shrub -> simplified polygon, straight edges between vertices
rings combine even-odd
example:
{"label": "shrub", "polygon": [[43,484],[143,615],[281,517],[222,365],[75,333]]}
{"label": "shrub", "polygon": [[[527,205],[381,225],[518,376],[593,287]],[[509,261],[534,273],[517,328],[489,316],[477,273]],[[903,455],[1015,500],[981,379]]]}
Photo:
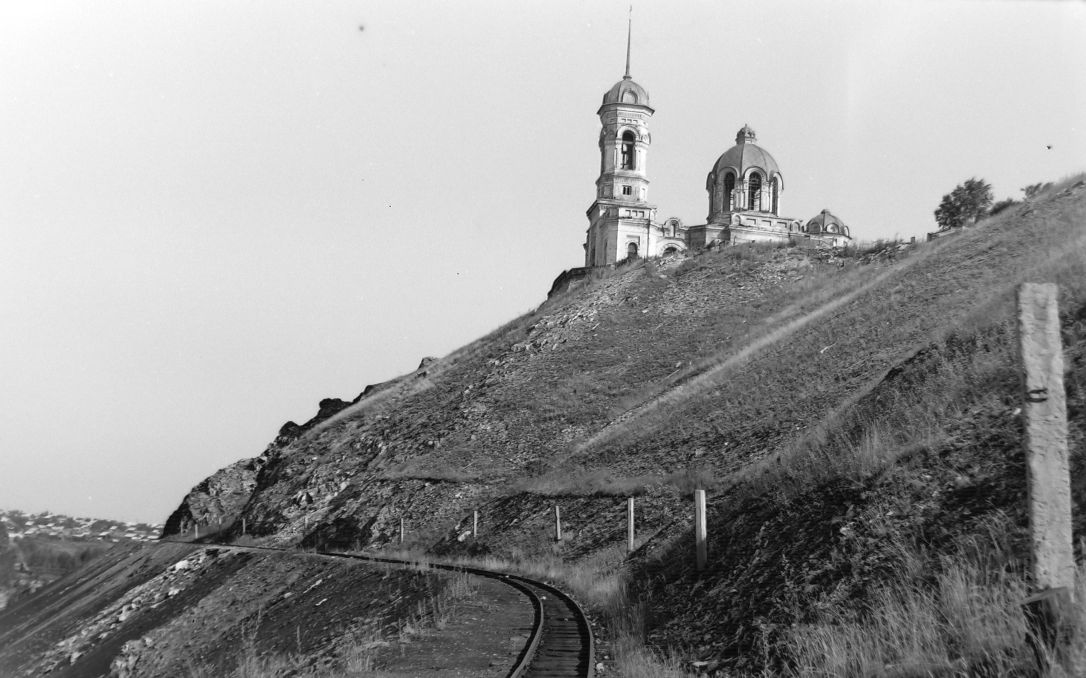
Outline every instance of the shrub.
{"label": "shrub", "polygon": [[943,196],[941,203],[934,213],[936,221],[942,229],[956,228],[971,224],[986,214],[993,201],[991,186],[979,178],[971,178],[960,184],[950,193]]}
{"label": "shrub", "polygon": [[1020,204],[1016,200],[1009,198],[997,202],[992,205],[988,213],[993,216],[998,214],[1015,205]]}

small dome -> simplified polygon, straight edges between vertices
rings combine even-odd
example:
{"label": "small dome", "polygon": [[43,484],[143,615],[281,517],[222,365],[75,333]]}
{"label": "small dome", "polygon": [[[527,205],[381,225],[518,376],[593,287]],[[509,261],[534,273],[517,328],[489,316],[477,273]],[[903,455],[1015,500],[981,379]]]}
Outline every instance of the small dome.
{"label": "small dome", "polygon": [[602,104],[604,106],[611,104],[631,104],[649,107],[649,94],[646,89],[634,81],[628,76],[626,76],[612,87],[608,92],[604,94]]}
{"label": "small dome", "polygon": [[836,234],[850,237],[850,230],[838,217],[834,215],[827,209],[823,209],[820,213],[807,222],[805,230],[810,234]]}
{"label": "small dome", "polygon": [[764,171],[769,178],[779,174],[779,168],[776,162],[768,152],[755,143],[756,137],[753,129],[745,124],[736,135],[736,145],[729,149],[718,158],[713,169],[713,173],[717,173],[729,167],[737,170],[738,176],[743,177],[748,168],[759,168]]}

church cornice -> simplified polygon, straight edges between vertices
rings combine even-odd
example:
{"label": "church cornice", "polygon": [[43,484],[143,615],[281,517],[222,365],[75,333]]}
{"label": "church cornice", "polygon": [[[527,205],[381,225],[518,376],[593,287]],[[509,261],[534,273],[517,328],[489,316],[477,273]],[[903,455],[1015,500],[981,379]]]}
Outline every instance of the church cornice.
{"label": "church cornice", "polygon": [[637,170],[629,170],[615,169],[601,174],[597,180],[597,184],[608,182],[612,177],[618,179],[627,179],[636,180],[646,185],[652,182]]}
{"label": "church cornice", "polygon": [[[658,206],[653,203],[633,201],[627,201],[616,199],[600,198],[593,202],[591,206],[586,210],[586,216],[593,221],[593,214],[599,207],[614,208],[622,208],[643,210],[656,211]],[[625,220],[638,220],[647,219],[650,217],[638,218],[616,217],[614,218]]]}
{"label": "church cornice", "polygon": [[609,104],[604,104],[597,110],[596,115],[600,116],[606,111],[616,110],[620,111],[624,109],[632,111],[647,111],[649,115],[653,115],[656,110],[647,105],[628,103],[607,103]]}

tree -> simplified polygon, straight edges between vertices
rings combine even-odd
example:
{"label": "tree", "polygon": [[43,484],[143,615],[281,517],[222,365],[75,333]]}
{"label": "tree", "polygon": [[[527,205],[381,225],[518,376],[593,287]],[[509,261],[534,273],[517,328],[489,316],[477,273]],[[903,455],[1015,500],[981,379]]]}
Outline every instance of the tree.
{"label": "tree", "polygon": [[1027,186],[1021,189],[1025,195],[1025,200],[1030,201],[1052,186],[1052,182],[1045,182],[1043,183],[1038,183]]}
{"label": "tree", "polygon": [[957,186],[951,193],[943,196],[941,203],[934,213],[936,221],[943,230],[970,225],[986,214],[993,201],[993,197],[990,185],[981,179],[972,178]]}

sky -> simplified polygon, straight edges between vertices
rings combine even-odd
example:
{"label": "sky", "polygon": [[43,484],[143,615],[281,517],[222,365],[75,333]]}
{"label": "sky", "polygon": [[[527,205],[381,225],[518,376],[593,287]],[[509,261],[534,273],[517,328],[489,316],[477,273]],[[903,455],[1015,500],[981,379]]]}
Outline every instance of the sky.
{"label": "sky", "polygon": [[[600,97],[624,74],[628,2],[457,2],[66,0],[7,0],[0,10],[0,507],[129,520],[163,521],[192,486],[225,464],[261,453],[284,422],[310,419],[322,397],[354,398],[364,387],[413,370],[424,356],[441,356],[542,303],[556,274],[583,263],[583,242],[599,164],[597,141]],[[1067,2],[637,2],[633,7],[632,75],[651,95],[650,199],[665,216],[703,224],[707,212],[706,175],[746,122],[777,161],[785,181],[780,213],[805,220],[828,207],[862,240],[925,235],[940,197],[971,176],[989,180],[997,198],[1021,197],[1021,187],[1086,170],[1086,4]]]}

